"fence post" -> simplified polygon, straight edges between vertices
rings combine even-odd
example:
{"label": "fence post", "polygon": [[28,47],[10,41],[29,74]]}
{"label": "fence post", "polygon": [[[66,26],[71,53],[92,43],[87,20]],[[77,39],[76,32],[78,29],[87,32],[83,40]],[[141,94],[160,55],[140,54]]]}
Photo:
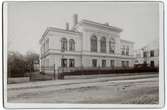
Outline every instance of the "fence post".
{"label": "fence post", "polygon": [[54,67],[53,66],[54,70],[54,81],[56,79],[56,75],[55,68],[55,64],[53,65]]}

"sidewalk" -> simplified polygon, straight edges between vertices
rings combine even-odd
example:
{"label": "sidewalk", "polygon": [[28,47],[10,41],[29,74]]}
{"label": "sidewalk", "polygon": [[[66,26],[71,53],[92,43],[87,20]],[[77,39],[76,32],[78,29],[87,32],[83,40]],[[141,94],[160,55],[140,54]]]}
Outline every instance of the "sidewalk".
{"label": "sidewalk", "polygon": [[118,76],[118,74],[106,75],[108,74],[104,75],[98,75],[94,76],[96,75],[85,76],[85,77],[89,77],[90,78],[86,78],[80,79],[81,78],[72,79],[56,80],[45,81],[31,82],[24,83],[14,84],[8,84],[7,86],[8,90],[26,89],[31,88],[36,88],[50,86],[68,85],[74,84],[85,83],[92,83],[100,81],[100,82],[107,81],[121,80],[134,79],[138,79],[147,78],[158,77],[158,74],[154,74],[156,73],[152,74],[146,74],[138,75],[134,75],[122,74],[124,75],[119,74]]}

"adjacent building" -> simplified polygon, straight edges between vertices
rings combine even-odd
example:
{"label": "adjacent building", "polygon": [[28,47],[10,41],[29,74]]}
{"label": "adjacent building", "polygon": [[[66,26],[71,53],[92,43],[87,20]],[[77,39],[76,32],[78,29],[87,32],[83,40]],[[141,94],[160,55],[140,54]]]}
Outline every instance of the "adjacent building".
{"label": "adjacent building", "polygon": [[[40,58],[41,71],[45,71],[45,73],[47,69],[43,69],[41,68],[45,68],[54,67],[56,71],[62,68],[65,68],[69,70],[72,69],[76,69],[81,67],[90,69],[89,68],[93,69],[100,68],[129,68],[134,66],[134,62],[135,60],[133,46],[134,48],[134,43],[130,41],[124,40],[120,38],[120,33],[123,31],[120,28],[109,25],[109,23],[104,23],[104,24],[84,19],[80,21],[78,21],[78,16],[76,13],[73,17],[74,23],[71,29],[70,28],[68,23],[66,23],[66,29],[62,29],[54,27],[48,27],[40,40],[41,50],[41,54]],[[53,73],[53,68],[46,72],[49,73]]]}
{"label": "adjacent building", "polygon": [[135,51],[135,54],[136,58],[135,63],[136,65],[140,64],[144,64],[150,67],[159,67],[159,41],[160,40],[156,39],[154,40],[147,45],[143,47],[142,48]]}

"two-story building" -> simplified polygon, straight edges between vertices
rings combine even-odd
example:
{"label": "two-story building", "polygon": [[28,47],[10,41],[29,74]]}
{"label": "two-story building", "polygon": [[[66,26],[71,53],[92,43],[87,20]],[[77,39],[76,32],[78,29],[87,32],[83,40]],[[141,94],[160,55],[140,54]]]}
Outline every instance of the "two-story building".
{"label": "two-story building", "polygon": [[147,66],[154,67],[159,67],[159,41],[158,39],[154,39],[154,40],[143,47],[137,50],[135,50],[135,54],[136,58],[135,63],[136,65],[141,64],[146,64]]}
{"label": "two-story building", "polygon": [[69,25],[70,24],[66,23],[66,29],[61,29],[53,27],[48,27],[40,40],[41,50],[41,68],[45,68],[54,66],[57,71],[60,68],[69,68],[67,69],[74,68],[72,69],[81,67],[86,68],[129,68],[134,66],[134,58],[133,51],[134,43],[130,41],[124,40],[120,38],[120,34],[123,30],[117,27],[111,26],[107,23],[104,24],[84,19],[78,22],[78,17],[75,13],[73,20],[74,20],[74,24],[71,29],[69,29]]}

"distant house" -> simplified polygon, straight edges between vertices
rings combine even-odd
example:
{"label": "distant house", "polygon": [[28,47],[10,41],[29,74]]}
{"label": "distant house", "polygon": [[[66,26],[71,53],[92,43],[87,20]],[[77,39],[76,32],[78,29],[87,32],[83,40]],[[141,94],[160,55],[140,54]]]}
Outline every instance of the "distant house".
{"label": "distant house", "polygon": [[159,67],[159,40],[155,39],[157,40],[154,40],[147,45],[143,47],[142,48],[135,51],[136,61],[135,59],[135,64],[144,64],[151,67]]}
{"label": "distant house", "polygon": [[39,71],[40,69],[40,64],[39,60],[35,60],[34,62],[33,60],[33,65],[34,71]]}
{"label": "distant house", "polygon": [[[70,24],[66,23],[66,29],[61,29],[53,27],[48,27],[40,40],[41,50],[40,61],[41,69],[47,67],[45,68],[50,67],[54,65],[56,70],[60,69],[61,68],[65,68],[72,69],[81,67],[88,68],[129,68],[134,66],[134,62],[135,58],[133,54],[133,51],[134,43],[130,41],[124,40],[120,38],[120,34],[123,30],[117,27],[111,26],[107,23],[103,24],[88,20],[82,20],[78,22],[78,15],[75,14],[73,20],[74,20],[74,24],[72,28],[73,29],[69,29],[69,25]],[[53,69],[49,71],[52,73]],[[47,73],[49,72],[48,70]]]}

